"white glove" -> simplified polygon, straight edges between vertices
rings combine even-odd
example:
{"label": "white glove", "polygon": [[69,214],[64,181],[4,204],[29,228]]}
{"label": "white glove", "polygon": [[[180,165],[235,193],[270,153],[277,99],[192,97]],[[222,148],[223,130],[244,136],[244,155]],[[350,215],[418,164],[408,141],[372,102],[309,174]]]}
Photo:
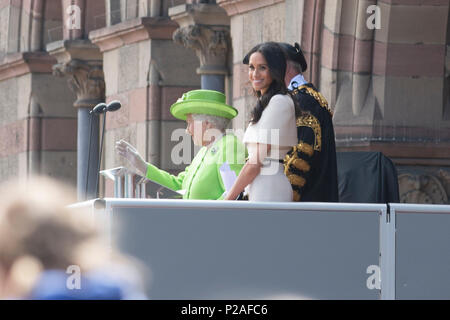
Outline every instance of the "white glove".
{"label": "white glove", "polygon": [[128,161],[141,175],[145,176],[147,171],[147,167],[148,165],[138,152],[135,147],[134,147],[123,139],[120,139],[122,140],[116,142],[116,147],[115,145],[116,150],[120,156],[122,156],[128,160]]}

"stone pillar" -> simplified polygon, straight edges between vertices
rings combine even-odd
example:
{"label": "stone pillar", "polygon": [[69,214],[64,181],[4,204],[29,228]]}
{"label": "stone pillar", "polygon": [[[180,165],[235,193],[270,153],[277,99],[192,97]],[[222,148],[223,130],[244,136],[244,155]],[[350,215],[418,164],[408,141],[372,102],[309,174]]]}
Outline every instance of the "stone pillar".
{"label": "stone pillar", "polygon": [[[449,5],[448,1],[420,4],[409,1],[384,2],[371,0],[326,2],[324,7],[325,15],[322,37],[320,88],[334,110],[334,121],[338,151],[380,151],[394,161],[398,172],[401,202],[418,203],[448,203],[450,192],[449,168],[450,164],[450,123],[446,114],[445,95],[448,90],[445,86],[445,73],[448,30]],[[379,24],[378,30],[375,23],[371,18],[377,19]],[[367,13],[371,6],[374,11]]]}
{"label": "stone pillar", "polygon": [[170,8],[169,13],[171,19],[176,21],[181,26],[173,33],[173,40],[177,43],[194,50],[200,61],[200,67],[196,70],[201,77],[201,85],[202,89],[210,89],[225,92],[225,77],[228,72],[227,64],[228,50],[230,46],[230,32],[229,19],[224,9],[213,3],[195,3],[193,4],[186,4]]}
{"label": "stone pillar", "polygon": [[[302,19],[296,23],[301,25],[301,39],[300,44],[308,65],[307,71],[303,75],[307,80],[316,86],[320,86],[320,62],[322,47],[321,48],[322,37],[322,33],[324,16],[325,0],[312,0],[310,1],[305,1],[302,14]],[[291,43],[299,40],[295,39]],[[332,97],[326,97],[329,99]]]}
{"label": "stone pillar", "polygon": [[0,181],[19,178],[25,180],[34,175],[43,175],[75,184],[76,168],[76,114],[71,104],[75,97],[63,80],[52,76],[52,67],[57,61],[45,52],[45,47],[50,38],[55,40],[56,30],[62,35],[62,1],[32,0],[34,1],[0,1],[0,137]]}
{"label": "stone pillar", "polygon": [[57,64],[53,66],[53,73],[57,76],[67,76],[69,87],[76,95],[77,99],[74,104],[78,114],[77,130],[77,192],[79,201],[98,196],[96,192],[98,164],[101,160],[98,155],[99,135],[99,116],[90,116],[89,111],[97,104],[104,101],[105,93],[105,88],[103,72],[103,56],[99,49],[88,40],[87,36],[92,29],[101,28],[106,22],[98,19],[105,11],[105,2],[101,1],[71,0],[60,0],[62,8],[62,18],[63,40],[52,42],[47,45],[47,51],[57,59]]}
{"label": "stone pillar", "polygon": [[51,76],[54,59],[44,52],[27,52],[8,55],[6,59],[0,63],[0,134],[2,138],[0,142],[0,181],[17,178],[26,179],[35,174],[51,176],[69,183],[75,180],[75,140],[72,135],[75,131],[76,120],[72,110],[66,107],[73,97],[67,86],[62,84]]}
{"label": "stone pillar", "polygon": [[[186,163],[175,163],[172,159],[172,149],[180,141],[177,132],[185,133],[186,122],[175,119],[170,113],[170,106],[187,91],[200,88],[200,78],[195,71],[199,65],[197,57],[192,51],[177,45],[172,41],[172,35],[179,25],[167,17],[167,12],[161,10],[161,16],[151,17],[146,16],[131,19],[93,31],[89,35],[90,40],[100,48],[104,58],[104,68],[106,89],[105,93],[106,101],[120,100],[122,104],[121,109],[108,115],[106,124],[103,168],[107,169],[128,164],[126,160],[115,152],[114,145],[117,140],[124,139],[134,145],[146,160],[162,169],[175,174],[185,167]],[[112,181],[104,179],[104,196],[114,196]],[[147,2],[149,8],[156,2]],[[184,139],[192,139],[186,135]]]}
{"label": "stone pillar", "polygon": [[57,64],[53,66],[54,75],[59,76],[67,76],[70,89],[78,96],[73,106],[78,109],[77,164],[77,193],[79,201],[97,197],[96,191],[99,156],[99,118],[89,114],[90,110],[97,104],[104,101],[105,86],[102,66],[103,66],[102,55],[97,46],[93,45],[89,40],[77,39],[79,40],[64,40],[52,43],[47,46],[47,51],[57,59]]}

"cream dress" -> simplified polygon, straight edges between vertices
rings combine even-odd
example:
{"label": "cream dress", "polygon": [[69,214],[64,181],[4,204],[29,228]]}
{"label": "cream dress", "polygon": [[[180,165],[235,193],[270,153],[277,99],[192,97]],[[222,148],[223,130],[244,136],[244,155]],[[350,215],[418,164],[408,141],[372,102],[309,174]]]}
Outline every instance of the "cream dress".
{"label": "cream dress", "polygon": [[284,159],[286,154],[293,146],[297,144],[297,134],[294,105],[291,96],[278,94],[273,96],[264,110],[260,119],[256,124],[250,124],[245,132],[243,141],[247,147],[250,160],[257,151],[257,144],[271,144],[271,149],[263,162],[263,166],[260,173],[246,189],[249,196],[249,201],[293,201],[293,194],[291,185],[284,173],[284,165],[278,161]]}

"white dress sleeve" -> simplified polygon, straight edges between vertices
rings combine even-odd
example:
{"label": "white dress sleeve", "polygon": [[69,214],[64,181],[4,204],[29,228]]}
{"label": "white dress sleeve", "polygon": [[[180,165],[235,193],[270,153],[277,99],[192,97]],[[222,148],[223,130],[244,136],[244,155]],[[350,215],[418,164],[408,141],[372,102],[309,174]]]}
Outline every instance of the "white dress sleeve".
{"label": "white dress sleeve", "polygon": [[256,124],[250,124],[244,135],[243,143],[257,143],[291,147],[297,144],[297,135],[294,104],[290,96],[278,94],[273,96],[264,110],[260,119]]}

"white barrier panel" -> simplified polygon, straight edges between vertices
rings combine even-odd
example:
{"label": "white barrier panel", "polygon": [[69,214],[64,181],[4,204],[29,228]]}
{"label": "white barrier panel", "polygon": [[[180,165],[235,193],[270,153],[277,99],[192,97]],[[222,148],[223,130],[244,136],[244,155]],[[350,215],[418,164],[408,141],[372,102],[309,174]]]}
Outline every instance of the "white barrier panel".
{"label": "white barrier panel", "polygon": [[147,284],[149,298],[157,299],[268,299],[277,298],[344,299],[380,299],[379,265],[380,251],[380,222],[387,206],[372,204],[308,203],[252,203],[246,202],[120,199],[95,200],[94,205],[104,204],[105,209],[96,211],[114,241],[122,251],[141,260],[152,270],[152,281]]}
{"label": "white barrier panel", "polygon": [[395,243],[391,244],[395,251],[395,276],[395,299],[450,299],[450,205],[425,205],[391,204],[391,214],[395,215],[396,224]]}

